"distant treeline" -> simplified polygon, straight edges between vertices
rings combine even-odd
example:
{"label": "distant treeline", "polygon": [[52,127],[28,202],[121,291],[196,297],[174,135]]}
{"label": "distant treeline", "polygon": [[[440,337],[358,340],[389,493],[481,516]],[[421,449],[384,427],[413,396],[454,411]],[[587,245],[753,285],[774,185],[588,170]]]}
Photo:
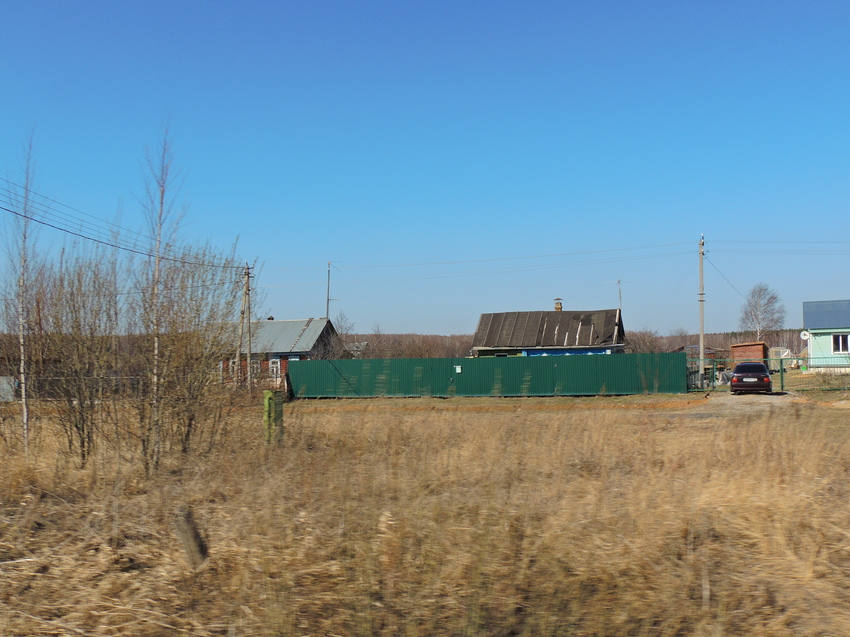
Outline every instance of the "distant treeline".
{"label": "distant treeline", "polygon": [[[699,334],[691,334],[681,331],[663,337],[653,330],[638,330],[631,332],[627,331],[627,338],[628,350],[634,352],[659,352],[672,351],[684,346],[699,344]],[[801,350],[805,348],[805,344],[800,337],[800,328],[767,331],[763,339],[769,347],[782,347],[787,348],[794,354],[799,354]],[[723,350],[728,350],[732,344],[755,341],[755,333],[742,331],[733,332],[705,333],[704,343],[706,347]]]}
{"label": "distant treeline", "polygon": [[343,337],[347,344],[357,344],[357,356],[363,358],[456,358],[468,356],[472,347],[473,335],[396,334],[387,334],[378,332],[370,334],[348,334]]}

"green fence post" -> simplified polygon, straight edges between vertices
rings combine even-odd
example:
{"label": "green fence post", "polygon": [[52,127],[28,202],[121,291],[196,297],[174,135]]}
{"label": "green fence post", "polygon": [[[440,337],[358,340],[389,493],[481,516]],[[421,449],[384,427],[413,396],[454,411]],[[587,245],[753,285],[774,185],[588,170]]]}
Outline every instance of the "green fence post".
{"label": "green fence post", "polygon": [[712,372],[711,387],[712,391],[716,390],[716,359],[712,359]]}
{"label": "green fence post", "polygon": [[780,390],[783,391],[785,390],[784,367],[784,359],[780,358]]}
{"label": "green fence post", "polygon": [[267,445],[273,443],[280,444],[283,437],[283,392],[279,391],[264,390],[264,408],[263,421],[265,432],[265,437]]}

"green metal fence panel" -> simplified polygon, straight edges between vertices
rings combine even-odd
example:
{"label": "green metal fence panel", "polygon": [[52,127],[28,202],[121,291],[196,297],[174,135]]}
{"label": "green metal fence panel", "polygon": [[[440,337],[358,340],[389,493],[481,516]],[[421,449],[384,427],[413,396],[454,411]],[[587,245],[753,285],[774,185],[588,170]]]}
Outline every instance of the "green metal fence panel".
{"label": "green metal fence panel", "polygon": [[295,396],[309,398],[333,397],[494,396],[550,396],[655,393],[682,393],[687,391],[687,359],[684,353],[642,354],[446,359],[381,359],[290,361],[289,368],[290,383]]}

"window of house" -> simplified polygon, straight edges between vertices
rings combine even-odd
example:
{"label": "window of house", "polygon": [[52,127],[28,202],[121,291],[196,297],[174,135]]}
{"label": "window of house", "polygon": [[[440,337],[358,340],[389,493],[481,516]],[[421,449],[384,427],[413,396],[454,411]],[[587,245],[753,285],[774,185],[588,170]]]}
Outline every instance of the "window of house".
{"label": "window of house", "polygon": [[271,378],[276,379],[280,379],[280,359],[270,359],[269,364],[269,374]]}
{"label": "window of house", "polygon": [[850,352],[850,347],[848,347],[848,338],[850,335],[846,334],[832,334],[833,353],[846,353]]}

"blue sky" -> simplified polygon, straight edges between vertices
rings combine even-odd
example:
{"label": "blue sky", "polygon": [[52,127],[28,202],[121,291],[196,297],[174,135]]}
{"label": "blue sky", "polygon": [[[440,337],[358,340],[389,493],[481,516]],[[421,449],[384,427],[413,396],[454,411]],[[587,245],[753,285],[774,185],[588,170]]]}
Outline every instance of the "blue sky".
{"label": "blue sky", "polygon": [[[0,176],[18,177],[23,139],[34,129],[35,190],[104,220],[141,229],[142,160],[168,123],[182,180],[183,238],[228,247],[237,236],[241,257],[259,263],[260,313],[288,319],[324,315],[327,261],[333,262],[331,318],[343,311],[359,331],[472,333],[482,312],[551,308],[553,297],[564,297],[566,310],[616,307],[620,279],[626,329],[698,330],[697,240],[706,236],[706,330],[735,330],[745,292],[761,281],[776,289],[787,307],[789,327],[801,325],[803,300],[848,298],[850,160],[849,4],[840,2],[597,2],[593,3],[417,2],[226,3],[225,2],[6,2],[0,54]],[[54,249],[59,240],[43,230],[42,249]]]}

